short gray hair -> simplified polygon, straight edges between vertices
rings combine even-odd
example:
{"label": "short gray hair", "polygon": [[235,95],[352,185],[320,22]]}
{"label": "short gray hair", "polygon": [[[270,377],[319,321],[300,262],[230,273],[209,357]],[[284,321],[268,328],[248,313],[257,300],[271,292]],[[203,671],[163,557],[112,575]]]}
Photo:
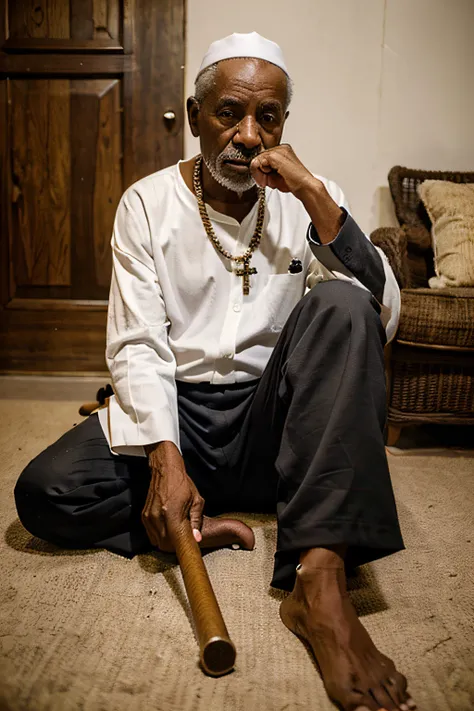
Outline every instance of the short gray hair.
{"label": "short gray hair", "polygon": [[[219,62],[216,62],[203,70],[197,77],[195,83],[194,97],[200,105],[202,104],[208,94],[213,88],[215,84],[217,69]],[[293,94],[293,83],[289,76],[285,74],[287,87],[286,105],[284,106],[284,110],[287,110],[291,102]]]}

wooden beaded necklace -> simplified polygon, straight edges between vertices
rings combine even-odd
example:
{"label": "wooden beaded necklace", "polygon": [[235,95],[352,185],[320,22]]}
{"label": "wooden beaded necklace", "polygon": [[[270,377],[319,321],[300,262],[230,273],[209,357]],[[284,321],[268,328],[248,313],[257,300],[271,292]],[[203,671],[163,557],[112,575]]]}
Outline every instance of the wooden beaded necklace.
{"label": "wooden beaded necklace", "polygon": [[258,247],[262,237],[265,212],[265,188],[258,188],[259,200],[256,227],[248,248],[242,255],[234,256],[222,246],[215,233],[204,202],[201,180],[201,169],[203,158],[200,154],[196,160],[193,175],[193,185],[202,222],[207,235],[217,251],[230,261],[243,266],[235,270],[235,275],[243,277],[243,294],[248,296],[250,287],[250,276],[257,273],[256,268],[250,266],[250,261],[254,252]]}

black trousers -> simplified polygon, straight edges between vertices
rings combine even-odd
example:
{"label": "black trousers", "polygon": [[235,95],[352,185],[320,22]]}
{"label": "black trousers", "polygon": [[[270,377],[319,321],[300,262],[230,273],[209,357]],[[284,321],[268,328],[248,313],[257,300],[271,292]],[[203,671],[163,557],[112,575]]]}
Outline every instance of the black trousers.
{"label": "black trousers", "polygon": [[[298,303],[287,321],[261,379],[249,383],[223,386],[177,382],[181,445],[186,468],[206,502],[205,514],[213,515],[227,511],[277,511],[278,538],[272,586],[291,590],[300,551],[305,549],[344,543],[348,545],[346,562],[351,568],[404,548],[386,458],[383,435],[386,415],[383,351],[385,333],[369,293],[347,282],[333,281],[318,284]],[[68,432],[34,459],[20,476],[15,489],[17,512],[25,528],[38,537],[68,548],[103,547],[130,557],[151,548],[140,518],[150,479],[146,458],[112,455],[95,414]]]}

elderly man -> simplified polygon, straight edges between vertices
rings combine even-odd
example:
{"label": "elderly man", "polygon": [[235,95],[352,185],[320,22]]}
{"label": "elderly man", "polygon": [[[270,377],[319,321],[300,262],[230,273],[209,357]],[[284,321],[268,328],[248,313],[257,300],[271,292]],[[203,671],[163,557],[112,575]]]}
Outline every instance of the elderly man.
{"label": "elderly man", "polygon": [[[231,36],[212,44],[203,62],[187,107],[192,134],[200,139],[201,155],[141,179],[126,191],[118,208],[112,241],[113,271],[109,305],[107,359],[115,393],[105,408],[69,432],[30,463],[19,479],[15,492],[19,516],[31,533],[66,547],[103,547],[130,557],[151,547],[171,550],[170,531],[188,518],[201,545],[226,544],[231,538],[224,525],[204,516],[231,510],[278,511],[278,540],[272,585],[292,592],[280,606],[283,624],[311,645],[329,695],[344,711],[415,708],[404,679],[391,660],[378,651],[357,617],[346,591],[346,570],[403,549],[384,447],[385,402],[383,346],[397,326],[399,296],[396,281],[384,255],[372,245],[350,216],[344,195],[334,183],[309,172],[290,147],[281,143],[292,87],[280,48],[257,34]],[[234,532],[246,547],[252,548],[253,535],[243,524]]]}

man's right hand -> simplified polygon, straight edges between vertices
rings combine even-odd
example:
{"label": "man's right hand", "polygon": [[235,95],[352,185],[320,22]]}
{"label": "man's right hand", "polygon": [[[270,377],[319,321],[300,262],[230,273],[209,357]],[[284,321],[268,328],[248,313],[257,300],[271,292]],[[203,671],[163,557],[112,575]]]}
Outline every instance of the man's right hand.
{"label": "man's right hand", "polygon": [[174,552],[173,537],[180,530],[186,520],[190,521],[194,536],[198,543],[202,540],[200,531],[202,526],[204,501],[193,482],[187,475],[183,459],[177,447],[170,441],[145,446],[149,461],[151,476],[151,480],[145,505],[142,514],[142,521],[151,543],[164,552]]}

